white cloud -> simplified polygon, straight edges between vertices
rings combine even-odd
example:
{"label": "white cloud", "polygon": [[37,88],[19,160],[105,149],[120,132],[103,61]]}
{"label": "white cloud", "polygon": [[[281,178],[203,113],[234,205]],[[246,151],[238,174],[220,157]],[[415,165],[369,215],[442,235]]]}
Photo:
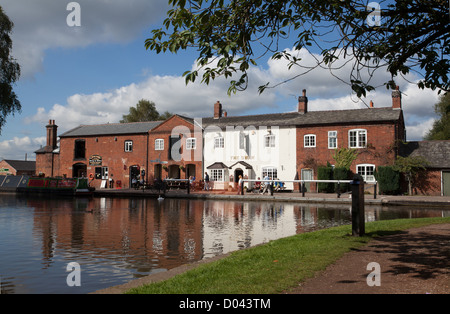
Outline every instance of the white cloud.
{"label": "white cloud", "polygon": [[5,159],[11,159],[24,160],[26,155],[28,160],[34,160],[35,158],[34,152],[42,146],[46,146],[46,138],[44,137],[31,138],[27,136],[20,138],[15,136],[12,140],[0,141],[0,160]]}
{"label": "white cloud", "polygon": [[67,4],[71,1],[39,0],[3,0],[1,6],[14,24],[12,36],[13,42],[13,54],[21,66],[22,77],[26,78],[33,77],[36,72],[41,71],[46,50],[53,48],[63,48],[84,47],[88,45],[102,43],[123,43],[131,41],[141,34],[142,30],[159,20],[168,9],[167,0],[77,0],[81,8],[81,27],[68,27],[66,19],[71,12],[67,10]]}
{"label": "white cloud", "polygon": [[268,92],[261,96],[250,90],[229,97],[226,92],[228,86],[226,81],[220,78],[208,85],[201,84],[197,82],[186,85],[183,77],[177,76],[157,76],[151,76],[139,84],[134,83],[111,91],[86,95],[76,94],[68,97],[66,105],[55,104],[48,110],[40,107],[34,115],[24,119],[25,123],[39,123],[43,127],[49,119],[55,120],[59,126],[59,131],[63,132],[81,124],[97,124],[118,122],[124,114],[128,113],[130,107],[135,106],[140,99],[145,99],[155,102],[157,110],[161,113],[167,111],[195,118],[208,117],[213,116],[213,105],[218,99],[223,105],[224,109],[231,115],[237,115],[251,108],[253,109],[272,106],[276,101],[275,94]]}

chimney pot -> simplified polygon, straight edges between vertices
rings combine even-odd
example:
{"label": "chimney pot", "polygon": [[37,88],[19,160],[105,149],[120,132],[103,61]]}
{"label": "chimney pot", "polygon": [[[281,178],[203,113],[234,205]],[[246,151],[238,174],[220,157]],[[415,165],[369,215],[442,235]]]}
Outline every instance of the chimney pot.
{"label": "chimney pot", "polygon": [[374,105],[372,99],[370,102],[370,108],[374,108]]}
{"label": "chimney pot", "polygon": [[47,146],[52,148],[53,149],[57,147],[57,125],[55,124],[55,120],[49,120],[49,125],[47,125]]}
{"label": "chimney pot", "polygon": [[401,100],[401,93],[399,90],[399,86],[396,86],[396,88],[393,92],[392,90],[392,108],[395,109],[402,109]]}
{"label": "chimney pot", "polygon": [[222,106],[220,102],[221,101],[217,101],[214,105],[214,119],[217,119],[222,117]]}
{"label": "chimney pot", "polygon": [[306,95],[306,89],[303,89],[303,96],[300,96],[298,99],[298,112],[303,114],[307,113],[307,105],[308,99]]}

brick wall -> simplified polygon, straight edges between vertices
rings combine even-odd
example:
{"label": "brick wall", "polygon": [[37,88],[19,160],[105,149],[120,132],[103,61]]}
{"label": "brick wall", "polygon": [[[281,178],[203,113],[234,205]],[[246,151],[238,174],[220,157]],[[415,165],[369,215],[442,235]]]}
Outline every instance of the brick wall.
{"label": "brick wall", "polygon": [[[165,177],[174,178],[186,179],[193,175],[198,181],[202,176],[202,134],[199,128],[195,134],[195,129],[193,124],[178,116],[176,114],[149,132],[149,180],[160,178],[164,179]],[[180,153],[178,157],[176,154],[169,153],[170,147],[170,135],[175,136],[180,136]],[[192,150],[188,150],[186,140],[189,138],[196,138],[196,148]],[[155,146],[156,140],[164,140],[164,150],[157,150]],[[151,160],[160,160],[168,163],[162,163]],[[169,159],[169,154],[174,156]]]}
{"label": "brick wall", "polygon": [[[335,161],[333,157],[335,149],[328,149],[328,131],[337,131],[337,150],[344,147],[349,148],[349,130],[362,129],[366,130],[366,135],[367,143],[365,148],[356,148],[358,155],[357,159],[352,163],[351,170],[356,173],[356,164],[373,164],[377,166],[393,164],[396,156],[396,150],[395,148],[396,140],[403,136],[403,130],[401,133],[397,130],[404,129],[397,123],[384,124],[342,125],[297,127],[297,161],[299,177],[302,168],[314,168],[314,178],[317,179],[317,167],[329,163],[334,165]],[[304,135],[315,134],[315,147],[305,147],[304,142]]]}
{"label": "brick wall", "polygon": [[[108,177],[112,176],[116,185],[119,180],[123,188],[128,188],[130,179],[130,166],[139,166],[139,170],[145,170],[147,166],[147,134],[136,134],[134,135],[116,135],[98,136],[74,138],[61,138],[60,143],[60,166],[59,175],[69,177],[78,176],[74,171],[74,165],[78,164],[86,166],[86,176],[92,174],[94,178],[91,185],[100,188],[101,179],[95,178],[95,168],[98,167],[108,167]],[[85,159],[74,159],[75,140],[85,140]],[[101,157],[101,165],[90,165],[89,160],[93,155],[97,155]],[[132,152],[125,152],[125,141],[132,141]]]}

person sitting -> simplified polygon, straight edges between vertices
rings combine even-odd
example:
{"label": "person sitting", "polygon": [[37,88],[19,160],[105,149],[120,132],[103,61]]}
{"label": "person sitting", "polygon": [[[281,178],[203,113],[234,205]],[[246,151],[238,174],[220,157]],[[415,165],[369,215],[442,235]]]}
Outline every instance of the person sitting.
{"label": "person sitting", "polygon": [[[273,188],[274,186],[274,191],[278,191],[280,187],[280,181],[275,181],[274,184]],[[278,178],[275,180],[279,180]]]}

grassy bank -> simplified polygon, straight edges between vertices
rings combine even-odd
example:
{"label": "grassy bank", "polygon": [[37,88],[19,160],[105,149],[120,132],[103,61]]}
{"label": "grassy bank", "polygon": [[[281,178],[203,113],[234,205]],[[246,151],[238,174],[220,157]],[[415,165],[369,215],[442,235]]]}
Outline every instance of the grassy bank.
{"label": "grassy bank", "polygon": [[171,294],[241,294],[245,293],[260,294],[267,294],[279,293],[314,275],[315,272],[322,270],[338,259],[345,253],[352,249],[360,247],[368,243],[373,237],[396,233],[408,229],[436,223],[450,223],[450,218],[426,218],[422,219],[405,219],[381,221],[366,223],[366,237],[351,237],[351,226],[341,226],[319,231],[301,234],[273,241],[266,244],[235,252],[229,256],[220,260],[202,265],[194,269],[165,281],[151,284],[130,290],[128,293],[143,293],[154,294],[158,293]]}

